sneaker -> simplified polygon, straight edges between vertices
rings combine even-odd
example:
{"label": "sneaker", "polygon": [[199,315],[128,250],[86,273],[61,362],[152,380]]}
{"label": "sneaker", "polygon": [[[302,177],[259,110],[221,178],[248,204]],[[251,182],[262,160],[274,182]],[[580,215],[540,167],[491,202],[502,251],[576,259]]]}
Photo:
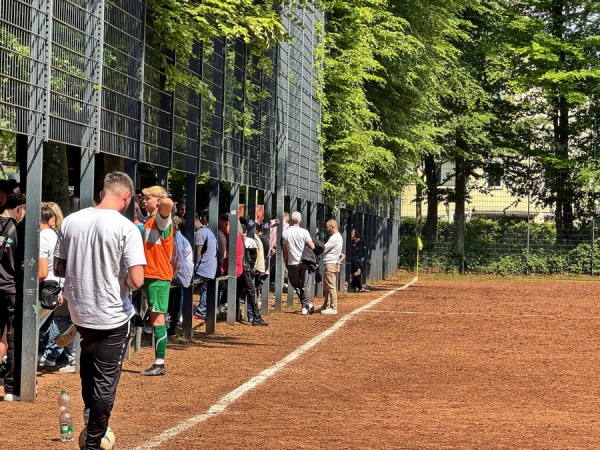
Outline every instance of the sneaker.
{"label": "sneaker", "polygon": [[160,365],[154,364],[151,367],[141,372],[140,375],[145,376],[161,376],[166,375],[166,369],[164,365]]}
{"label": "sneaker", "polygon": [[301,314],[303,315],[307,315],[308,313],[308,309],[304,307],[301,310]]}
{"label": "sneaker", "polygon": [[309,302],[308,308],[308,312],[309,314],[313,314],[315,310],[314,305],[313,305],[310,303]]}
{"label": "sneaker", "polygon": [[45,357],[41,356],[38,361],[38,366],[41,367],[55,367],[56,365],[56,361],[47,360]]}
{"label": "sneaker", "polygon": [[77,332],[76,328],[74,324],[70,324],[72,325],[56,339],[56,345],[60,347],[64,347],[70,344],[73,340]]}
{"label": "sneaker", "polygon": [[252,326],[268,326],[268,323],[259,318],[260,319],[253,319],[251,322]]}
{"label": "sneaker", "polygon": [[194,312],[193,318],[199,320],[205,320],[206,318],[207,317],[203,316],[196,312],[195,314]]}
{"label": "sneaker", "polygon": [[20,401],[20,396],[19,396],[12,394],[8,393],[10,394],[5,394],[3,400],[7,402],[13,402]]}
{"label": "sneaker", "polygon": [[362,287],[364,288],[362,288],[356,292],[369,292],[370,290],[366,288]]}
{"label": "sneaker", "polygon": [[143,333],[150,335],[153,333],[153,328],[150,326],[145,326],[141,329],[143,329]]}
{"label": "sneaker", "polygon": [[321,314],[331,315],[335,315],[337,314],[337,310],[335,309],[326,309],[321,311]]}
{"label": "sneaker", "polygon": [[68,364],[59,368],[58,373],[75,373],[75,362]]}

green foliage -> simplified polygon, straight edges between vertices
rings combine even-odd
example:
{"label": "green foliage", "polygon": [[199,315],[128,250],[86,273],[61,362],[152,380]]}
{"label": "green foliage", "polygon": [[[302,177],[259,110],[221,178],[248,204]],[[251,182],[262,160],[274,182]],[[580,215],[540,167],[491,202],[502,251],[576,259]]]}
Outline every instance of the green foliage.
{"label": "green foliage", "polygon": [[599,185],[600,173],[596,159],[594,141],[590,137],[590,130],[598,113],[598,81],[600,77],[598,4],[585,0],[521,0],[499,2],[498,26],[494,44],[487,56],[488,65],[487,76],[494,93],[499,118],[495,132],[502,146],[518,156],[511,160],[505,179],[512,192],[516,194],[530,193],[539,204],[552,206],[556,212],[558,242],[574,242],[575,218],[590,215],[593,195],[588,194]]}
{"label": "green foliage", "polygon": [[577,274],[585,274],[600,275],[600,240],[595,240],[593,244],[585,243],[580,244],[569,252],[568,259],[568,269],[570,273]]}
{"label": "green foliage", "polygon": [[[203,81],[185,69],[187,62],[194,56],[194,47],[197,41],[210,47],[214,38],[223,37],[227,40],[241,40],[247,45],[250,55],[258,55],[281,42],[285,36],[285,31],[272,1],[256,2],[249,0],[221,0],[217,1],[181,0],[149,0],[148,5],[150,26],[154,29],[156,38],[152,44],[159,50],[161,60],[160,64],[164,71],[166,80],[166,88],[172,90],[179,83],[192,88],[203,95],[210,95]],[[182,67],[173,64],[168,57],[174,52]]]}
{"label": "green foliage", "polygon": [[442,131],[432,119],[440,109],[440,96],[452,90],[445,82],[458,53],[455,43],[467,37],[460,29],[459,11],[474,2],[454,1],[443,1],[347,0],[324,2],[328,18],[323,49],[323,133],[325,176],[324,189],[334,199],[341,199],[350,204],[368,201],[371,195],[397,194],[403,186],[414,179],[414,171],[421,153],[433,150]]}
{"label": "green foliage", "polygon": [[332,199],[343,199],[352,204],[368,200],[369,194],[381,194],[387,191],[386,182],[391,182],[389,174],[396,172],[394,154],[382,145],[386,135],[379,129],[379,118],[367,96],[366,89],[368,83],[384,83],[382,57],[397,53],[403,45],[402,30],[405,23],[386,9],[386,2],[378,0],[350,0],[325,3],[328,20],[324,43],[325,53],[323,75],[323,128],[325,179],[322,187]]}
{"label": "green foliage", "polygon": [[11,162],[16,162],[16,136],[14,133],[5,131],[0,131],[0,154],[4,155],[1,159],[5,159]]}
{"label": "green foliage", "polygon": [[[15,90],[13,86],[17,85],[11,79],[17,74],[29,74],[29,58],[31,51],[30,47],[26,45],[15,35],[11,33],[4,27],[0,27],[0,130],[9,130],[16,131],[16,115],[13,108],[8,108],[1,103],[17,103],[20,96],[24,95],[23,90]],[[7,149],[12,146],[7,145],[9,134],[0,136],[0,149]]]}

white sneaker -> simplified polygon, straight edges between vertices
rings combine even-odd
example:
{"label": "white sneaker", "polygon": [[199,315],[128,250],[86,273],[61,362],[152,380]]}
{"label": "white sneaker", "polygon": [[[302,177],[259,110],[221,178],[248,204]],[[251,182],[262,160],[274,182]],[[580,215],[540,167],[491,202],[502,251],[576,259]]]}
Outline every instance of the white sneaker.
{"label": "white sneaker", "polygon": [[307,315],[308,313],[308,309],[303,307],[301,310],[301,314],[303,315]]}
{"label": "white sneaker", "polygon": [[71,363],[73,364],[68,364],[59,368],[58,372],[61,373],[75,373],[75,363]]}
{"label": "white sneaker", "polygon": [[313,314],[315,309],[313,304],[309,303],[308,308],[308,312],[309,314]]}
{"label": "white sneaker", "polygon": [[337,310],[328,308],[328,309],[323,310],[322,309],[321,314],[332,315],[337,315]]}
{"label": "white sneaker", "polygon": [[7,402],[13,402],[20,401],[20,396],[19,396],[12,394],[5,394],[3,400]]}
{"label": "white sneaker", "polygon": [[41,356],[39,359],[38,364],[39,367],[55,367],[57,362],[48,360],[45,357]]}

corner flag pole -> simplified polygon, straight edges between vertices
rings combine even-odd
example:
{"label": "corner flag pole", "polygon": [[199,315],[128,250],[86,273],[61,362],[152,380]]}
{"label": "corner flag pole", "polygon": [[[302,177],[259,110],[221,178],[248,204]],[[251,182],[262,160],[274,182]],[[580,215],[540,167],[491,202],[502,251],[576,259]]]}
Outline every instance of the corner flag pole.
{"label": "corner flag pole", "polygon": [[417,236],[417,243],[416,262],[416,271],[417,277],[419,274],[419,261],[420,251],[422,250],[423,246],[420,236]]}

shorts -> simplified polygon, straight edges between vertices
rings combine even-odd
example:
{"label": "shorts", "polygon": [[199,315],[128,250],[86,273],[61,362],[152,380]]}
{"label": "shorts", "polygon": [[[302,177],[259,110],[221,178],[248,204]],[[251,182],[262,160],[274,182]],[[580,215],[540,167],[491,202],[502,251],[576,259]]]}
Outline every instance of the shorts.
{"label": "shorts", "polygon": [[13,294],[0,291],[0,337],[1,337],[5,329],[8,330],[12,327],[15,311],[16,294],[12,293]]}
{"label": "shorts", "polygon": [[146,279],[144,285],[145,290],[148,302],[149,310],[150,312],[161,313],[167,313],[168,309],[171,282],[169,281],[153,279]]}

